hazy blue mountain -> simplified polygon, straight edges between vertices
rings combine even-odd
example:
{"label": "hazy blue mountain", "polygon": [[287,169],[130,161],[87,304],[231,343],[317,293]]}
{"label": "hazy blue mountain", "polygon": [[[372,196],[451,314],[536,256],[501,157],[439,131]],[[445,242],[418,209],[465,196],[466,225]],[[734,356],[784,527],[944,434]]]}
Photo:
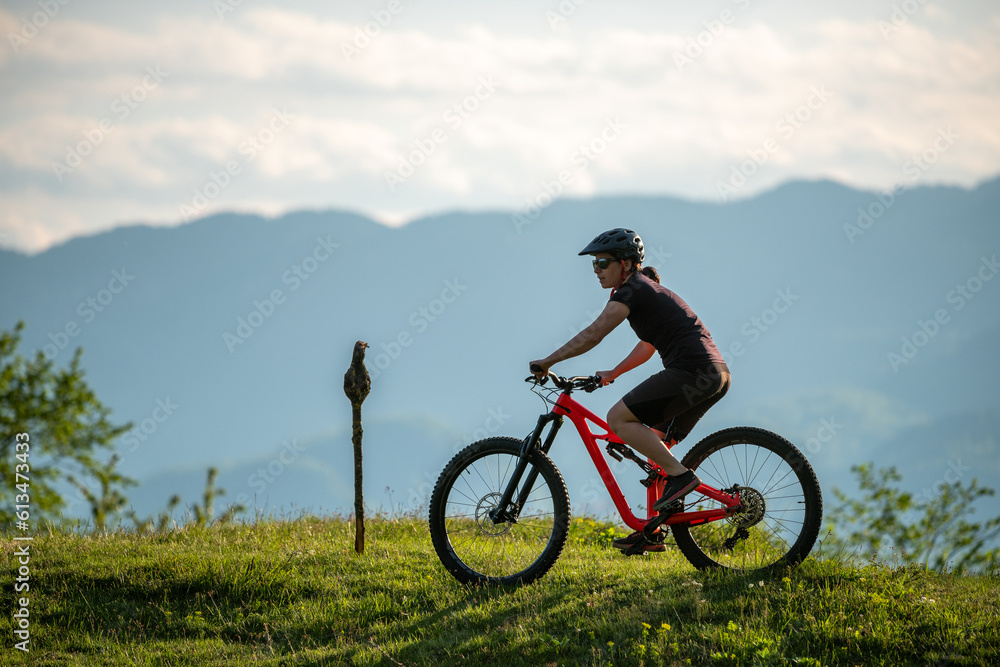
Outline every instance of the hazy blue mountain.
{"label": "hazy blue mountain", "polygon": [[[217,512],[233,502],[285,517],[298,510],[314,513],[350,513],[354,507],[353,468],[351,431],[349,427],[333,433],[304,440],[293,438],[278,444],[270,454],[251,459],[238,459],[219,462],[216,486],[227,492],[215,502]],[[461,434],[449,431],[446,426],[417,416],[408,419],[366,420],[365,466],[368,479],[365,505],[386,511],[425,506],[439,471],[429,467],[424,452],[437,450],[442,442],[458,442]],[[206,470],[190,465],[153,474],[128,494],[134,508],[143,516],[163,510],[171,494],[179,493],[184,501],[181,511],[195,502],[202,503]],[[398,434],[405,434],[405,446],[397,442]]]}
{"label": "hazy blue mountain", "polygon": [[[46,350],[62,364],[82,345],[88,380],[119,421],[136,424],[122,444],[123,470],[144,482],[132,495],[141,514],[163,506],[171,493],[183,490],[187,503],[199,499],[206,467],[216,465],[231,500],[257,468],[280,454],[283,442],[313,443],[265,493],[267,506],[332,511],[349,507],[353,478],[349,431],[350,409],[341,385],[355,340],[369,341],[368,366],[376,376],[365,409],[370,465],[365,487],[374,504],[402,503],[418,505],[421,485],[430,484],[460,441],[492,432],[523,437],[543,407],[523,384],[529,360],[546,355],[593,319],[608,299],[579,250],[606,227],[632,226],[647,242],[647,263],[659,268],[664,283],[688,301],[710,329],[733,370],[733,389],[691,436],[692,441],[719,427],[751,422],[781,432],[809,451],[825,487],[853,488],[849,465],[868,460],[895,465],[916,484],[932,484],[959,453],[984,484],[1000,487],[996,453],[1000,407],[1000,287],[995,258],[1000,248],[1000,178],[971,189],[920,186],[889,199],[827,181],[790,183],[759,196],[723,205],[647,195],[556,201],[527,224],[516,224],[509,211],[442,214],[391,229],[358,215],[337,211],[301,211],[273,219],[224,213],[177,227],[133,226],[71,241],[34,256],[0,251],[0,327],[26,320],[25,348]],[[553,453],[570,483],[574,507],[608,508],[577,438],[566,432]],[[634,334],[624,325],[587,356],[555,367],[566,375],[613,367],[634,345]],[[584,400],[600,414],[657,365],[653,362]]]}

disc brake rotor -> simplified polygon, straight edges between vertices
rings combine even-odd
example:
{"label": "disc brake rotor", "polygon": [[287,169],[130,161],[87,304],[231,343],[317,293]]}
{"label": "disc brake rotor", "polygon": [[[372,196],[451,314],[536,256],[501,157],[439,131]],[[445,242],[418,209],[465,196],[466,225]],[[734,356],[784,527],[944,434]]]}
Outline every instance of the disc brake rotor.
{"label": "disc brake rotor", "polygon": [[497,506],[501,498],[501,494],[494,492],[482,497],[477,506],[475,514],[476,521],[482,533],[491,536],[499,536],[504,534],[510,530],[512,524],[508,522],[500,523],[494,523],[490,517],[490,511]]}

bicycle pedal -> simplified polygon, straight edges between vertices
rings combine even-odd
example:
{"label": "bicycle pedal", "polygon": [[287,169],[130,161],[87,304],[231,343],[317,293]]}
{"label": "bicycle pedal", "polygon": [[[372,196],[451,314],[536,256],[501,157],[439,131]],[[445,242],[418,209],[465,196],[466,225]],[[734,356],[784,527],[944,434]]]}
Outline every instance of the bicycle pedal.
{"label": "bicycle pedal", "polygon": [[646,553],[645,548],[648,544],[646,540],[641,539],[621,552],[624,554],[622,555],[628,556],[643,555]]}
{"label": "bicycle pedal", "polygon": [[683,500],[679,499],[674,501],[660,510],[659,511],[659,515],[664,517],[668,517],[673,514],[677,512],[682,510],[684,506]]}

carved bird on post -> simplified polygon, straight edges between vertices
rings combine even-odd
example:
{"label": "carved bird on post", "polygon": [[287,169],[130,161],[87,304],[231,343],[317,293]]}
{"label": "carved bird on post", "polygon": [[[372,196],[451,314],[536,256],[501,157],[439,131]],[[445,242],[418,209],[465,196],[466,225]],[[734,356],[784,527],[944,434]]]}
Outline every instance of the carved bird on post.
{"label": "carved bird on post", "polygon": [[362,403],[369,393],[371,385],[370,377],[364,365],[365,350],[368,346],[367,342],[359,341],[354,345],[352,362],[344,377],[344,392],[354,405]]}
{"label": "carved bird on post", "polygon": [[357,341],[354,347],[352,362],[344,377],[344,390],[352,405],[353,431],[352,439],[354,448],[355,480],[355,506],[356,528],[355,551],[360,554],[364,552],[364,510],[363,506],[362,441],[361,404],[370,392],[371,384],[370,376],[364,365],[365,349],[369,346],[364,341]]}

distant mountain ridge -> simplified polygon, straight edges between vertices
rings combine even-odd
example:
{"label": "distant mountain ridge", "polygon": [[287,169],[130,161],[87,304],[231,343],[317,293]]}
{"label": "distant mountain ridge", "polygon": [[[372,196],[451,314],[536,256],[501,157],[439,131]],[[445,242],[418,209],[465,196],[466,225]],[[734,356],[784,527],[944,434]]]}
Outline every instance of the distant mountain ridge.
{"label": "distant mountain ridge", "polygon": [[[72,240],[33,256],[0,250],[0,327],[25,319],[24,349],[44,349],[61,364],[81,345],[87,378],[118,422],[133,421],[131,439],[122,441],[123,471],[149,483],[173,470],[203,483],[204,468],[224,462],[234,470],[272,459],[291,438],[303,443],[344,431],[351,415],[340,385],[355,340],[367,340],[374,388],[364,406],[366,419],[396,426],[372,432],[371,447],[386,458],[370,462],[369,496],[390,486],[399,500],[417,480],[433,479],[455,449],[446,433],[482,434],[493,410],[510,416],[493,432],[521,437],[543,407],[523,386],[527,361],[548,353],[589,322],[607,300],[579,249],[604,228],[623,225],[638,230],[664,282],[692,305],[731,360],[734,387],[691,436],[736,423],[767,425],[805,446],[831,418],[840,428],[812,454],[824,486],[850,487],[849,463],[873,459],[932,482],[959,450],[985,484],[1000,487],[996,426],[999,401],[1000,281],[978,275],[1000,249],[1000,178],[969,189],[935,186],[902,191],[861,234],[845,232],[878,196],[829,181],[792,182],[752,198],[720,204],[649,195],[557,200],[519,229],[508,212],[445,213],[391,229],[355,213],[305,210],[274,218],[223,213],[177,227],[131,226]],[[269,505],[290,506],[303,498],[330,498],[328,509],[342,506],[343,492],[319,488],[350,480],[351,450],[341,441],[325,461],[328,472],[271,488]],[[623,325],[587,356],[558,365],[555,371],[575,374],[613,367],[634,344],[634,334]],[[569,432],[560,435],[554,455],[575,494],[597,508],[592,476]],[[656,365],[649,364],[584,400],[600,414]],[[981,284],[960,310],[947,295],[978,276]],[[441,425],[441,430],[408,434],[404,420],[416,416]],[[943,309],[948,317],[932,335],[919,331]],[[907,339],[915,348],[911,358],[893,368],[890,355],[902,355]],[[779,292],[793,296],[783,313],[771,308]]]}

